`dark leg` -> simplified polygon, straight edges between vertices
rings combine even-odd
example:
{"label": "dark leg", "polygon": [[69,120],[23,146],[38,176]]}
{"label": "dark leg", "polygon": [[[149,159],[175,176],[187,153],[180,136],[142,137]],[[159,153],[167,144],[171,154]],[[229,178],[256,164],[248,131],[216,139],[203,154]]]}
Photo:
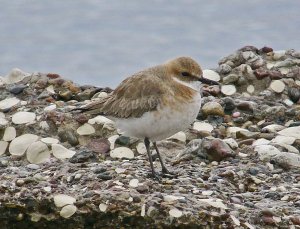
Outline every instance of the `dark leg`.
{"label": "dark leg", "polygon": [[162,169],[162,173],[167,174],[172,174],[166,167],[164,164],[164,163],[159,152],[158,148],[156,144],[156,142],[153,142],[154,147],[156,151],[161,164]]}
{"label": "dark leg", "polygon": [[153,178],[160,180],[158,179],[160,179],[158,175],[156,173],[154,169],[152,158],[152,156],[150,150],[150,142],[148,138],[145,138],[144,140],[144,144],[145,144],[149,160],[151,168],[151,170]]}

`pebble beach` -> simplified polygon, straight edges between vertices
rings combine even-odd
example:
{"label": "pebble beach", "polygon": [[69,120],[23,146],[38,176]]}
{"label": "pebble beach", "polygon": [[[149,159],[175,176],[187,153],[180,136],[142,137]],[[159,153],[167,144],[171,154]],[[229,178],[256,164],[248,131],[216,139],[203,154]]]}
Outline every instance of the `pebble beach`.
{"label": "pebble beach", "polygon": [[[19,228],[60,228],[238,228],[300,228],[300,58],[300,52],[293,49],[276,51],[269,47],[258,48],[251,46],[245,46],[220,60],[214,69],[204,69],[204,77],[220,82],[220,86],[203,86],[202,107],[196,120],[188,130],[184,130],[157,144],[167,164],[177,175],[173,177],[165,176],[160,183],[149,176],[149,164],[145,147],[141,140],[122,136],[112,121],[105,117],[74,112],[73,110],[90,102],[107,96],[113,89],[108,87],[102,88],[90,85],[78,85],[56,73],[28,73],[16,68],[4,76],[0,77],[0,216],[1,222],[0,229]],[[153,154],[155,166],[159,167],[159,160]]]}

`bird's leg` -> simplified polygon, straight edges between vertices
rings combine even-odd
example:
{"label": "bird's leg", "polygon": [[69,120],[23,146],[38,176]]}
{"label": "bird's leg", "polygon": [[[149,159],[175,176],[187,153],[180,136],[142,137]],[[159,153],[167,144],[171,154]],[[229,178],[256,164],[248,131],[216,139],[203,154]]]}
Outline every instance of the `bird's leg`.
{"label": "bird's leg", "polygon": [[149,160],[151,168],[151,170],[153,178],[158,179],[156,180],[160,180],[160,178],[156,172],[155,172],[153,164],[152,157],[150,150],[150,142],[148,138],[146,137],[144,140],[144,144],[145,144]]}
{"label": "bird's leg", "polygon": [[158,148],[156,144],[156,142],[153,142],[154,147],[156,151],[161,164],[162,169],[162,173],[167,174],[174,174],[168,170],[164,164],[164,163],[159,152]]}

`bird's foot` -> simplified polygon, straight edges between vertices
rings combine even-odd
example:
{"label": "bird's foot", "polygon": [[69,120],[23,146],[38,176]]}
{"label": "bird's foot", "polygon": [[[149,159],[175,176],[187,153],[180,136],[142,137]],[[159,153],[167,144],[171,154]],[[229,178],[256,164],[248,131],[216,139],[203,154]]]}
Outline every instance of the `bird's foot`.
{"label": "bird's foot", "polygon": [[177,173],[173,171],[170,171],[165,167],[162,168],[162,173],[164,177],[172,178],[177,177],[178,174]]}
{"label": "bird's foot", "polygon": [[153,178],[153,179],[158,181],[161,182],[162,181],[162,177],[156,172],[151,172],[150,174],[149,172],[149,177]]}

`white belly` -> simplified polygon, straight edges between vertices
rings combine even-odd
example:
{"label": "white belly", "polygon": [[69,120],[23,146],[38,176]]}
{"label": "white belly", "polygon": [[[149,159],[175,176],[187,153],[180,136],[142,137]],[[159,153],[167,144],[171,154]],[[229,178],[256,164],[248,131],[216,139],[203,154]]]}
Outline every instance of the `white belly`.
{"label": "white belly", "polygon": [[201,104],[201,96],[197,92],[197,95],[191,103],[183,104],[177,106],[181,109],[174,110],[164,107],[159,107],[157,111],[148,112],[139,118],[119,119],[116,120],[116,126],[122,131],[124,135],[129,136],[135,137],[143,139],[147,137],[152,141],[161,140],[167,138],[180,131],[188,128],[191,123],[195,120],[198,114]]}

